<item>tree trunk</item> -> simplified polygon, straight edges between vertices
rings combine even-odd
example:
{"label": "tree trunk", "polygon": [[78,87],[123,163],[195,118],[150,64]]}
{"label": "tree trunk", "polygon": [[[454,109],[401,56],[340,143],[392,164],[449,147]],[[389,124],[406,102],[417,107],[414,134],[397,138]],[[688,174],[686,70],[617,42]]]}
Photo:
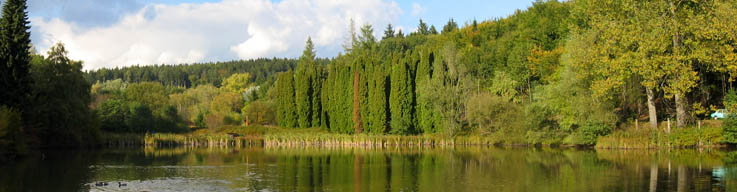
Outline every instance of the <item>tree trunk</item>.
{"label": "tree trunk", "polygon": [[[680,55],[681,43],[681,37],[679,33],[678,25],[676,25],[678,21],[676,17],[676,10],[678,5],[674,5],[673,1],[670,1],[671,11],[673,23],[676,27],[676,30],[674,32],[672,40],[673,40],[673,61],[675,66],[679,66],[679,62],[681,62],[678,57]],[[676,115],[676,127],[680,128],[684,126],[686,119],[685,104],[686,104],[684,99],[685,93],[679,90],[675,92]],[[681,78],[679,77],[673,77],[676,78]]]}
{"label": "tree trunk", "polygon": [[685,126],[686,121],[686,117],[687,115],[685,109],[685,100],[681,94],[675,94],[676,110],[677,125],[675,125],[679,128],[683,128],[681,127]]}
{"label": "tree trunk", "polygon": [[353,117],[354,127],[355,133],[361,133],[363,130],[363,123],[362,118],[360,112],[360,99],[359,95],[360,95],[359,91],[360,91],[359,85],[360,85],[359,81],[360,79],[358,70],[354,72],[353,89],[354,93],[353,94]]}
{"label": "tree trunk", "polygon": [[650,88],[646,88],[647,100],[649,114],[650,128],[657,129],[658,120],[657,119],[657,112],[655,104],[655,99],[654,90]]}

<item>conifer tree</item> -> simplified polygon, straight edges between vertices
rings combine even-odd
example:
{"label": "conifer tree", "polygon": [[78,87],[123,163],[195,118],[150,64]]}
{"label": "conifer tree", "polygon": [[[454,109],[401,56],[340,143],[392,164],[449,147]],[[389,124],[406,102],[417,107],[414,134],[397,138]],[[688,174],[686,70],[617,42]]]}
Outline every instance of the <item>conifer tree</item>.
{"label": "conifer tree", "polygon": [[26,0],[8,0],[3,4],[2,11],[2,18],[0,18],[0,66],[0,82],[0,105],[6,105],[17,108],[20,108],[27,104],[31,89],[32,78],[29,74],[30,64],[30,34],[29,30],[30,28],[26,8]]}
{"label": "conifer tree", "polygon": [[295,102],[297,106],[297,112],[298,126],[302,128],[312,127],[313,110],[312,101],[312,79],[314,71],[314,47],[310,38],[308,38],[302,56],[301,56],[297,66],[294,79],[295,79],[294,85],[295,89]]}
{"label": "conifer tree", "polygon": [[426,35],[430,34],[430,31],[426,23],[421,19],[420,18],[418,27],[417,32],[418,33],[422,35]]}
{"label": "conifer tree", "polygon": [[[412,128],[411,107],[412,107],[411,88],[408,83],[410,74],[407,62],[408,58],[401,58],[392,66],[391,83],[390,103],[391,121],[391,128],[390,133],[397,134],[409,134]],[[410,55],[408,52],[407,56]]]}
{"label": "conifer tree", "polygon": [[383,38],[381,39],[388,39],[394,37],[395,33],[395,32],[391,24],[388,24],[387,28],[385,29]]}
{"label": "conifer tree", "polygon": [[278,95],[277,99],[278,105],[278,122],[279,126],[285,127],[292,128],[297,126],[295,98],[294,87],[294,83],[293,78],[294,76],[292,71],[288,71],[279,74],[276,82],[276,86]]}

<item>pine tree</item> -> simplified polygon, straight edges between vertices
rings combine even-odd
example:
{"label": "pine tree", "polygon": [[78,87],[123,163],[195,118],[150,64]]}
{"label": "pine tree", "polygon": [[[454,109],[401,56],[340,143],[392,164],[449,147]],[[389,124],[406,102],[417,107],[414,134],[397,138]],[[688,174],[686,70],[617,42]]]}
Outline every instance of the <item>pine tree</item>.
{"label": "pine tree", "polygon": [[30,28],[26,8],[26,0],[7,0],[2,7],[2,18],[0,18],[0,66],[0,82],[0,105],[5,105],[21,109],[28,102],[28,98],[31,92],[31,87],[32,79],[29,74],[30,62]]}

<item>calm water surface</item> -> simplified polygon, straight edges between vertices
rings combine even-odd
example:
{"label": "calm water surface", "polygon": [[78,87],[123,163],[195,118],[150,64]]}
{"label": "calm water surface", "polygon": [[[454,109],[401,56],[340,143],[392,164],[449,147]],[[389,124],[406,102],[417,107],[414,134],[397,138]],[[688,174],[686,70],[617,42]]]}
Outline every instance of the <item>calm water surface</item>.
{"label": "calm water surface", "polygon": [[[331,149],[321,148],[293,149],[252,147],[235,149],[217,148],[129,149],[86,151],[46,152],[43,159],[39,157],[26,158],[9,164],[0,165],[0,191],[737,191],[737,151],[713,150],[627,150],[594,150],[480,147],[448,148]],[[95,186],[99,182],[107,182],[108,186]]]}

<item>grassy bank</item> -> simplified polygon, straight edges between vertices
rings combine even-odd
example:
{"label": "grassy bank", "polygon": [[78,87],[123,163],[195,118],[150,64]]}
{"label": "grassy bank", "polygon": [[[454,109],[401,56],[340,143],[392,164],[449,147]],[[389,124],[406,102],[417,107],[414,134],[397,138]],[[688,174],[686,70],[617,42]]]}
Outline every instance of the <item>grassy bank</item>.
{"label": "grassy bank", "polygon": [[598,138],[596,148],[625,149],[645,149],[668,148],[704,148],[723,147],[723,135],[720,121],[704,121],[704,123],[700,128],[697,126],[689,126],[682,128],[672,128],[670,132],[666,131],[668,128],[661,127],[657,129],[628,127],[615,131],[608,135]]}
{"label": "grassy bank", "polygon": [[184,134],[160,133],[142,135],[138,134],[126,134],[106,133],[103,139],[103,145],[111,147],[140,146],[144,145],[153,146],[198,146],[202,147],[223,146],[233,146],[256,145],[285,147],[308,146],[341,147],[353,146],[370,147],[401,146],[444,146],[467,145],[492,145],[501,143],[493,137],[485,137],[477,135],[469,136],[456,136],[452,137],[441,135],[413,135],[409,136],[401,135],[342,134],[330,133],[319,128],[301,129],[291,129],[275,127],[251,126],[231,126],[215,130],[203,129]]}

